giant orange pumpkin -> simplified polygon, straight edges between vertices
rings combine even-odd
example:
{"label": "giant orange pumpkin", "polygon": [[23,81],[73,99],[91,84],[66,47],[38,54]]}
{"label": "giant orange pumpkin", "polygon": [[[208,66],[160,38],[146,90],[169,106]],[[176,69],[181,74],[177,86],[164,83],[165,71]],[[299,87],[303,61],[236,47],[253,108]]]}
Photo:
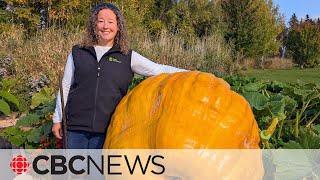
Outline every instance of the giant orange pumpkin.
{"label": "giant orange pumpkin", "polygon": [[104,148],[112,149],[135,148],[164,149],[230,149],[242,149],[259,148],[259,138],[258,127],[249,104],[242,96],[231,90],[229,85],[223,80],[211,74],[194,71],[190,72],[182,72],[171,74],[163,74],[146,79],[126,95],[120,102],[115,111],[110,125],[107,132],[107,136]]}

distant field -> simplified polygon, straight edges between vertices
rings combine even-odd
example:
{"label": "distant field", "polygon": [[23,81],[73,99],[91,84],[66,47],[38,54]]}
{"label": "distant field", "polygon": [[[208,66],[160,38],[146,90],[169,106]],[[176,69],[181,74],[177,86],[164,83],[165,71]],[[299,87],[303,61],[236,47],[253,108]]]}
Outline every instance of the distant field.
{"label": "distant field", "polygon": [[298,79],[307,82],[320,83],[320,68],[313,68],[309,69],[302,69],[280,70],[264,69],[266,70],[256,69],[250,69],[246,71],[243,71],[243,75],[244,74],[251,77],[256,77],[257,79],[268,80],[275,80],[283,82],[297,82]]}

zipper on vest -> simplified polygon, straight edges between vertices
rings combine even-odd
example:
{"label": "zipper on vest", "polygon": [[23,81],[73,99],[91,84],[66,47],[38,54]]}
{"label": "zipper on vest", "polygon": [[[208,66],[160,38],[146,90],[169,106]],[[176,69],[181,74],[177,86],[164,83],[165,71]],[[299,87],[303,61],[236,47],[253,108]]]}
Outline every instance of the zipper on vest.
{"label": "zipper on vest", "polygon": [[92,129],[94,129],[94,123],[96,120],[96,115],[97,107],[96,109],[97,97],[99,84],[100,70],[101,69],[99,64],[98,63],[97,72],[97,77],[96,86],[95,93],[94,108],[94,115],[92,123]]}

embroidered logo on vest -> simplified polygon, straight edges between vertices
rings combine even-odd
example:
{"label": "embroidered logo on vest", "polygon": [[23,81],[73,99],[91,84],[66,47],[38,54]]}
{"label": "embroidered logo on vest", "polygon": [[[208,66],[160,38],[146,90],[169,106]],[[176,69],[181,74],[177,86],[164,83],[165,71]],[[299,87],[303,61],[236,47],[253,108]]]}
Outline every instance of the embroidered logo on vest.
{"label": "embroidered logo on vest", "polygon": [[113,57],[107,57],[106,59],[111,62],[121,63],[122,62],[117,59]]}

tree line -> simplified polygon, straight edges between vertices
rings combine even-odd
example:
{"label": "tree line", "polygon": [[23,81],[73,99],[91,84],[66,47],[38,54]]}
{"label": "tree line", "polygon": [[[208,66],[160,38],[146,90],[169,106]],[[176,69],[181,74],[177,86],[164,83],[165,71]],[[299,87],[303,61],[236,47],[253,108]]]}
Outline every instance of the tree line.
{"label": "tree line", "polygon": [[310,67],[314,67],[320,63],[320,18],[313,20],[307,14],[305,18],[300,20],[300,22],[294,13],[291,18],[289,24],[289,28],[285,32],[285,41],[284,43],[288,49],[290,55],[296,63],[303,67],[305,66]]}
{"label": "tree line", "polygon": [[[298,65],[312,67],[319,64],[320,50],[320,39],[319,20],[313,20],[309,18],[300,21],[294,16],[292,17],[288,28],[286,28],[284,18],[279,11],[279,8],[274,4],[272,0],[167,0],[111,0],[110,2],[115,3],[122,11],[126,18],[128,30],[130,34],[135,34],[138,32],[147,33],[156,39],[164,30],[170,33],[185,39],[185,47],[191,46],[188,40],[200,38],[201,39],[216,34],[223,36],[226,42],[230,44],[234,61],[241,61],[247,58],[253,58],[263,62],[266,57],[278,55],[280,47],[286,46],[288,50],[288,56],[292,57]],[[23,26],[26,30],[27,34],[30,35],[38,30],[52,27],[71,29],[85,26],[87,16],[91,7],[102,1],[95,0],[0,0],[0,22],[2,28],[6,24],[17,24]]]}

